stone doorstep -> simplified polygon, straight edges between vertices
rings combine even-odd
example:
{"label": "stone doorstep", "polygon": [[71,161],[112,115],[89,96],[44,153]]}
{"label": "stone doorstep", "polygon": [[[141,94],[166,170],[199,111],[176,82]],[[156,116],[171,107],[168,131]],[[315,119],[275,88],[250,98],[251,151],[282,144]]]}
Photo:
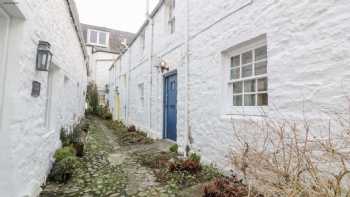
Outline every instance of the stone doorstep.
{"label": "stone doorstep", "polygon": [[137,145],[133,145],[125,146],[120,147],[122,152],[123,151],[128,152],[128,154],[131,154],[142,151],[142,152],[146,153],[161,152],[168,152],[170,147],[175,144],[172,142],[170,142],[166,140],[157,140],[153,142],[155,143],[143,145],[141,144]]}

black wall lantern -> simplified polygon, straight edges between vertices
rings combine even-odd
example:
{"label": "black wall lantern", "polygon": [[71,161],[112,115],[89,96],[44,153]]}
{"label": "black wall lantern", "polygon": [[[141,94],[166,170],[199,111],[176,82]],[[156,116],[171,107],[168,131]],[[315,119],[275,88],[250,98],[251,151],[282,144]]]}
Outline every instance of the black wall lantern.
{"label": "black wall lantern", "polygon": [[39,41],[39,43],[37,51],[36,68],[39,71],[49,71],[49,66],[51,65],[52,57],[51,47],[50,43],[43,41]]}

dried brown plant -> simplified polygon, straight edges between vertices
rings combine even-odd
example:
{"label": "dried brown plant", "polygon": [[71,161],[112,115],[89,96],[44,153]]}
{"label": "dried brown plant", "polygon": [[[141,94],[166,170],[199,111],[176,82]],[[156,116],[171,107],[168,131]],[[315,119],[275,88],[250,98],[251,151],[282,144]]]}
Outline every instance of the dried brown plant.
{"label": "dried brown plant", "polygon": [[235,147],[232,152],[232,162],[236,170],[239,170],[246,183],[253,186],[266,196],[311,197],[350,197],[350,154],[349,150],[350,140],[350,113],[336,113],[332,112],[327,114],[329,118],[320,120],[313,120],[305,118],[301,120],[290,120],[264,117],[264,118],[247,120],[245,123],[237,122],[233,122],[234,139],[236,140]]}

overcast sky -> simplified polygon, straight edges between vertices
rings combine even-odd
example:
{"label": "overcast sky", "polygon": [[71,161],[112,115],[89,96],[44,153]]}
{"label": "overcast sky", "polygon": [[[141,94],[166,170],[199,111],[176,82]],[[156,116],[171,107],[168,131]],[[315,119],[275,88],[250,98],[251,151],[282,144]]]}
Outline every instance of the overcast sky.
{"label": "overcast sky", "polygon": [[[100,26],[107,27],[114,29],[136,33],[141,26],[145,20],[146,4],[146,0],[75,0],[77,5],[81,22],[83,23]],[[150,0],[151,8],[152,8],[157,4],[158,0]]]}

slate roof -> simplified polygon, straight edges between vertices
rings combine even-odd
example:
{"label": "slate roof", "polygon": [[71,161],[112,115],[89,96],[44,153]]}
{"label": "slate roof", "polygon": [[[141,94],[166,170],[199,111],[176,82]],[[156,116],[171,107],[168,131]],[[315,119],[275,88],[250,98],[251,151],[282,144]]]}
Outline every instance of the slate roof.
{"label": "slate roof", "polygon": [[85,43],[87,43],[87,30],[89,29],[98,30],[102,31],[109,32],[109,47],[104,47],[94,46],[95,52],[105,52],[116,53],[120,54],[124,48],[124,46],[120,43],[125,39],[126,39],[128,44],[132,41],[135,36],[135,34],[128,32],[121,31],[103,27],[85,24],[81,24],[81,28],[82,30]]}

